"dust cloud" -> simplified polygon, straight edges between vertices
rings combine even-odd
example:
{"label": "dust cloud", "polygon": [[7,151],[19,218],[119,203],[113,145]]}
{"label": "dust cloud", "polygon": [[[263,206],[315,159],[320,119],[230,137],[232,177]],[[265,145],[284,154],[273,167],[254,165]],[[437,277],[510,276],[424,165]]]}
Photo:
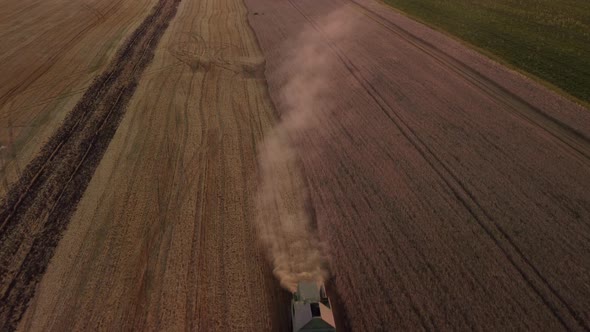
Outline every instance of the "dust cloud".
{"label": "dust cloud", "polygon": [[283,67],[276,69],[285,80],[276,101],[281,115],[280,121],[266,136],[259,150],[259,161],[261,169],[261,181],[257,197],[257,210],[256,225],[260,240],[266,249],[273,266],[273,271],[283,287],[291,292],[295,291],[298,282],[304,280],[323,282],[329,275],[327,247],[320,239],[306,204],[309,199],[299,160],[299,153],[314,153],[310,151],[297,151],[295,138],[304,136],[307,130],[319,130],[319,118],[325,117],[329,104],[325,93],[330,86],[327,76],[330,66],[335,60],[335,55],[326,43],[327,37],[332,41],[345,35],[351,27],[349,18],[345,17],[342,12],[338,11],[327,15],[322,21],[320,33],[317,26],[307,26],[290,46],[293,51],[291,58],[285,59]]}

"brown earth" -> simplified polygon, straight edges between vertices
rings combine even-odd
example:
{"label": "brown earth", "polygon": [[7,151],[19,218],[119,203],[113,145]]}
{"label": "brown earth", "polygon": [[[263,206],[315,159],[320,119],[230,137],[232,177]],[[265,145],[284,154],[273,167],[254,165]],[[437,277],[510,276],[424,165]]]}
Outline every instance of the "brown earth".
{"label": "brown earth", "polygon": [[454,41],[369,0],[171,0],[137,2],[97,0],[86,4],[52,1],[7,2],[8,11],[0,13],[1,42],[0,109],[4,191],[13,186],[0,207],[1,329],[40,330],[160,330],[241,331],[288,330],[288,293],[280,289],[255,235],[255,196],[261,181],[256,149],[277,121],[272,101],[289,136],[298,152],[311,202],[312,221],[330,249],[332,277],[328,284],[341,330],[376,331],[430,329],[590,329],[590,143],[590,112],[490,61]]}
{"label": "brown earth", "polygon": [[[329,243],[334,285],[353,331],[414,330],[418,329],[553,330],[560,329],[587,330],[590,326],[590,115],[589,111],[494,63],[445,36],[408,19],[371,0],[246,0],[251,22],[267,60],[266,72],[271,94],[280,114],[300,111],[310,113],[295,139],[309,184],[321,237]],[[291,106],[293,95],[309,95],[305,87],[291,88],[294,78],[304,75],[320,90],[310,110]],[[321,66],[313,63],[320,56]]]}

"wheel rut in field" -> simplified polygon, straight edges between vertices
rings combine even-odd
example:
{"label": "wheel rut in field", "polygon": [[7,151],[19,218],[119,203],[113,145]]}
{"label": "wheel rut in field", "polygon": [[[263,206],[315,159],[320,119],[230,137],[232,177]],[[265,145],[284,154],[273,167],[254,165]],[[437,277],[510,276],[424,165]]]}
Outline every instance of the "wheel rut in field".
{"label": "wheel rut in field", "polygon": [[39,153],[26,168],[21,177],[12,187],[0,204],[0,301],[3,305],[0,309],[0,325],[3,330],[14,330],[27,307],[42,276],[65,229],[95,170],[103,156],[124,114],[127,106],[145,69],[151,61],[159,41],[176,12],[180,0],[160,0],[149,14],[117,52],[110,65],[89,87],[83,96]]}

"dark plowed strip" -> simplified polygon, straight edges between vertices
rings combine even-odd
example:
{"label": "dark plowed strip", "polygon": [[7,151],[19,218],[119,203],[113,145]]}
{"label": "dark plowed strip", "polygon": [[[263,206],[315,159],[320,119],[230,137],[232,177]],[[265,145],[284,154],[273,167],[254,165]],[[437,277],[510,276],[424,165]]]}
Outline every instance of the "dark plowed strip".
{"label": "dark plowed strip", "polygon": [[35,288],[46,268],[57,244],[119,124],[144,70],[153,58],[155,48],[175,13],[180,0],[160,0],[151,13],[134,32],[117,54],[105,72],[94,81],[54,135],[45,145],[40,153],[27,167],[19,181],[13,186],[0,206],[0,322],[1,330],[14,330],[34,293]]}

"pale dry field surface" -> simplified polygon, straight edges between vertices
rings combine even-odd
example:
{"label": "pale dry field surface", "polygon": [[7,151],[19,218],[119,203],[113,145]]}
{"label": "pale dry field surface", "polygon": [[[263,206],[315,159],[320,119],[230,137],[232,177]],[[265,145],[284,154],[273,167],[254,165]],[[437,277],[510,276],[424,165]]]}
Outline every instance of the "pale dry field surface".
{"label": "pale dry field surface", "polygon": [[281,293],[256,243],[251,222],[254,213],[251,202],[256,182],[256,144],[274,119],[263,78],[263,59],[247,23],[245,7],[240,1],[187,0],[180,2],[176,15],[162,39],[151,64],[145,72],[122,121],[90,183],[20,326],[22,330],[103,329],[174,330],[185,329],[209,331],[240,330],[277,330],[288,320],[276,318],[277,309],[283,305]]}
{"label": "pale dry field surface", "polygon": [[[519,330],[588,330],[590,323],[590,111],[575,104],[463,47],[458,43],[371,0],[246,0],[253,26],[267,60],[266,72],[270,91],[279,113],[289,112],[293,93],[306,94],[306,86],[290,89],[294,77],[307,75],[309,81],[320,80],[320,92],[312,103],[313,111],[295,139],[308,180],[321,238],[329,243],[335,286],[353,331],[428,330]],[[321,65],[294,56],[307,48],[316,57],[322,57]]]}
{"label": "pale dry field surface", "polygon": [[0,179],[0,196],[4,195],[9,184],[14,183],[25,167],[39,151],[42,145],[61,123],[68,112],[73,108],[95,76],[101,73],[110,61],[114,53],[125,39],[145,17],[155,2],[151,0],[134,1],[111,0],[71,1],[8,0],[1,3],[0,19],[0,147]]}

